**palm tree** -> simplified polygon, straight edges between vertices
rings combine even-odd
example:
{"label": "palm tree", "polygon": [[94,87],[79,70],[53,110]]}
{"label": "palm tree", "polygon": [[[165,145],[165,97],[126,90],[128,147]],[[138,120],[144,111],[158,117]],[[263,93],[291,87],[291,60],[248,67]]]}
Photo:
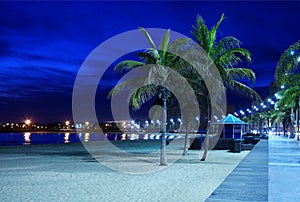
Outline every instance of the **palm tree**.
{"label": "palm tree", "polygon": [[293,129],[296,117],[297,131],[299,133],[299,125],[300,103],[300,77],[299,73],[300,69],[299,67],[300,57],[299,50],[300,52],[300,41],[293,44],[287,49],[284,52],[281,56],[277,64],[275,75],[275,79],[278,86],[284,87],[284,91],[281,94],[282,98],[278,101],[278,107],[282,108],[283,106],[286,107],[288,106],[290,108],[291,130],[291,137],[294,137]]}
{"label": "palm tree", "polygon": [[232,36],[227,36],[218,41],[217,40],[217,32],[220,25],[224,19],[224,15],[223,13],[216,25],[209,30],[201,16],[197,15],[196,25],[193,26],[192,34],[201,47],[205,50],[218,69],[225,86],[229,89],[233,90],[241,95],[245,95],[258,100],[261,100],[260,96],[252,89],[246,85],[238,80],[254,82],[256,78],[255,73],[251,69],[245,68],[236,68],[237,65],[245,61],[249,63],[251,61],[250,52],[245,49],[240,47],[241,43],[238,39]]}
{"label": "palm tree", "polygon": [[[296,82],[292,84],[297,84],[295,85],[291,85],[290,81],[286,83],[287,87],[287,89],[283,91],[282,91],[280,100],[276,103],[276,105],[280,110],[289,109],[290,111],[290,121],[291,135],[290,137],[294,138],[294,124],[296,121],[298,133],[299,131],[299,117],[300,97],[300,79],[300,75],[292,75],[289,77]],[[295,79],[293,78],[299,78],[296,80],[294,80]],[[295,114],[294,112],[295,110]]]}
{"label": "palm tree", "polygon": [[[250,63],[251,59],[249,51],[245,49],[240,47],[241,43],[238,39],[232,36],[227,36],[218,41],[217,40],[217,32],[220,25],[224,19],[224,15],[223,13],[218,22],[210,29],[207,27],[202,17],[198,15],[196,21],[196,25],[193,25],[192,30],[192,34],[197,42],[206,52],[208,56],[216,66],[223,81],[225,87],[229,89],[239,93],[240,95],[244,95],[248,96],[257,100],[261,100],[260,96],[256,92],[246,85],[239,81],[248,81],[252,83],[256,80],[255,73],[251,69],[245,68],[236,68],[237,65],[245,61]],[[209,121],[202,118],[206,117],[210,118],[210,109],[209,104],[210,102],[207,89],[203,91],[205,95],[205,99],[201,101],[205,107],[200,111],[205,113],[202,113],[201,118],[201,122],[206,122]],[[205,86],[204,80],[201,80],[200,86]],[[202,160],[205,160],[206,148]]]}
{"label": "palm tree", "polygon": [[[180,85],[181,81],[176,79],[177,83],[172,82],[172,72],[168,71],[168,67],[172,68],[176,70],[189,65],[177,56],[168,51],[171,49],[175,49],[175,47],[182,43],[177,41],[170,44],[170,28],[165,34],[158,48],[156,46],[148,32],[143,28],[139,28],[141,32],[145,35],[151,47],[150,48],[138,53],[139,61],[133,60],[125,60],[119,63],[115,66],[114,71],[126,71],[131,70],[137,67],[142,67],[147,68],[146,75],[140,76],[139,77],[122,83],[118,85],[110,92],[110,96],[118,92],[123,88],[130,85],[130,83],[141,84],[139,88],[135,89],[132,93],[130,99],[130,103],[133,109],[139,109],[141,105],[158,95],[163,103],[163,125],[161,138],[160,157],[160,165],[164,166],[167,165],[166,152],[166,136],[167,114],[167,105],[174,97],[171,93],[165,86],[177,86],[178,90],[184,97],[186,89],[183,89]],[[181,41],[185,41],[182,38]]]}
{"label": "palm tree", "polygon": [[289,116],[290,118],[289,110],[285,110],[283,109],[279,110],[279,108],[275,107],[275,109],[272,109],[269,114],[269,116],[271,123],[276,125],[276,132],[278,132],[278,125],[281,121],[283,128],[284,136],[286,136],[286,125],[288,124]]}

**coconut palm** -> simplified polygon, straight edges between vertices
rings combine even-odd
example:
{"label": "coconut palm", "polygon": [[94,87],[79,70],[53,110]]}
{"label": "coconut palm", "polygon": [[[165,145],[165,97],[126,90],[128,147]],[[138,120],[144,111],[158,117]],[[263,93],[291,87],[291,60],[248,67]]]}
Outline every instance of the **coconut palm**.
{"label": "coconut palm", "polygon": [[[137,53],[139,60],[125,60],[119,63],[115,66],[114,71],[126,71],[131,70],[137,67],[142,67],[147,68],[146,74],[122,83],[116,86],[110,93],[111,97],[115,93],[119,92],[123,87],[130,86],[133,82],[133,85],[142,86],[135,89],[132,93],[129,101],[133,109],[138,109],[145,103],[158,95],[163,103],[163,124],[161,139],[160,165],[167,165],[166,152],[166,136],[167,114],[167,105],[174,97],[166,87],[167,86],[174,86],[184,98],[187,90],[182,87],[181,78],[177,78],[176,82],[169,78],[172,78],[172,73],[167,69],[170,68],[177,70],[181,68],[191,66],[182,59],[169,51],[177,48],[186,41],[183,39],[170,43],[170,28],[165,34],[158,48],[145,28],[139,28],[141,32],[145,35],[151,47],[151,48],[145,50]],[[189,99],[186,95],[187,99]]]}
{"label": "coconut palm", "polygon": [[[207,27],[202,17],[198,14],[196,21],[196,25],[193,25],[192,30],[192,34],[201,47],[205,50],[208,56],[217,68],[221,77],[226,88],[237,92],[241,95],[245,95],[249,97],[257,100],[261,100],[260,96],[253,90],[249,87],[240,81],[248,81],[252,84],[256,79],[255,74],[251,69],[245,68],[236,68],[237,65],[243,62],[251,62],[250,52],[245,49],[240,47],[241,43],[238,39],[232,36],[227,36],[218,41],[217,40],[217,34],[219,26],[223,22],[224,18],[224,13],[216,24],[210,29]],[[210,112],[208,91],[206,88],[205,95],[205,99],[201,101],[205,107],[200,111],[206,113],[199,116],[202,117],[201,122],[205,121],[207,123],[208,120],[203,120],[203,117],[207,117],[210,118]],[[201,160],[205,160],[206,156],[205,157],[207,147]],[[199,86],[205,86],[205,83],[203,83]],[[211,68],[208,65],[207,68]]]}
{"label": "coconut palm", "polygon": [[224,19],[224,14],[222,14],[217,24],[210,29],[206,26],[204,21],[202,17],[198,15],[197,18],[196,23],[193,27],[192,34],[201,47],[206,51],[209,57],[214,63],[217,68],[224,83],[225,87],[239,93],[239,94],[248,96],[257,100],[261,100],[260,96],[252,89],[239,81],[250,81],[252,84],[256,78],[255,73],[251,69],[247,68],[236,68],[237,65],[243,62],[251,62],[250,52],[246,49],[240,47],[241,43],[238,39],[232,36],[227,36],[218,41],[217,40],[217,32],[220,25]]}
{"label": "coconut palm", "polygon": [[[246,85],[239,81],[240,80],[254,82],[256,77],[254,72],[250,69],[246,68],[236,68],[237,65],[245,61],[250,63],[251,59],[249,51],[245,49],[240,47],[241,43],[238,39],[232,36],[227,36],[218,41],[217,40],[217,32],[220,25],[224,19],[224,15],[223,13],[220,19],[215,26],[210,29],[206,26],[204,21],[202,17],[198,15],[197,18],[196,23],[193,27],[192,34],[201,47],[206,51],[208,56],[213,62],[217,68],[223,81],[226,88],[233,90],[241,95],[246,95],[257,100],[261,100],[260,96],[256,92]],[[205,96],[208,100],[202,100],[205,106],[209,104],[209,100],[208,91]],[[200,117],[210,117],[209,112],[209,108],[205,107],[208,109],[207,115]],[[201,111],[206,111],[204,107]],[[200,86],[204,86],[204,84]]]}
{"label": "coconut palm", "polygon": [[280,86],[285,87],[281,94],[282,98],[279,100],[278,105],[280,108],[288,106],[290,108],[291,124],[291,137],[294,137],[293,128],[296,118],[297,130],[299,133],[299,125],[300,103],[300,77],[299,73],[300,69],[299,67],[300,57],[300,41],[298,41],[293,44],[287,49],[283,53],[278,61],[275,73],[275,77],[276,83]]}
{"label": "coconut palm", "polygon": [[273,126],[275,123],[276,127],[276,132],[278,132],[278,124],[282,123],[283,128],[284,136],[286,136],[286,127],[288,124],[290,116],[289,112],[290,112],[289,110],[285,109],[278,110],[280,109],[276,107],[274,108],[276,109],[272,109],[269,114],[269,117],[272,124]]}
{"label": "coconut palm", "polygon": [[286,90],[281,90],[283,91],[279,92],[281,97],[279,101],[276,104],[277,107],[282,110],[287,109],[291,110],[290,111],[290,124],[291,128],[290,133],[291,131],[291,137],[294,137],[294,124],[296,121],[298,133],[299,131],[299,118],[300,98],[300,75],[298,74],[293,74],[295,75],[291,75],[287,78],[285,78],[285,86]]}

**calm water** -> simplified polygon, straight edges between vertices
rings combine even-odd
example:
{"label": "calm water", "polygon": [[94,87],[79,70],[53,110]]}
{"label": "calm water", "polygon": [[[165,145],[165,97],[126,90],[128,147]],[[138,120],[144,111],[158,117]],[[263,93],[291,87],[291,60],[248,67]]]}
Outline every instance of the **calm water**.
{"label": "calm water", "polygon": [[[107,140],[111,141],[140,140],[138,139],[147,140],[159,140],[161,135],[155,134],[107,134],[101,135],[98,133],[70,133],[66,132],[58,133],[43,133],[27,132],[25,133],[0,133],[0,146],[17,145],[41,144],[47,144],[66,143],[70,143],[83,141],[83,142]],[[174,136],[173,135],[169,135],[168,138],[173,140]]]}

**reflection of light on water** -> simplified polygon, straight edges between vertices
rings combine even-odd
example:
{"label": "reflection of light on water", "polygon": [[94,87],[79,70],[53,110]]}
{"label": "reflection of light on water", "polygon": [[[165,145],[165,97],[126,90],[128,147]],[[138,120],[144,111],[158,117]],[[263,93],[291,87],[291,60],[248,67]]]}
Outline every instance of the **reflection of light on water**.
{"label": "reflection of light on water", "polygon": [[175,137],[175,135],[171,135],[167,137],[169,138],[167,139],[174,139]]}
{"label": "reflection of light on water", "polygon": [[89,142],[90,137],[90,133],[85,133],[84,136],[84,142]]}
{"label": "reflection of light on water", "polygon": [[69,143],[69,136],[70,134],[69,133],[65,133],[64,139],[64,143]]}
{"label": "reflection of light on water", "polygon": [[127,135],[126,134],[122,134],[121,136],[121,140],[126,140]]}
{"label": "reflection of light on water", "polygon": [[145,134],[144,136],[144,140],[148,140],[149,138],[149,134]]}
{"label": "reflection of light on water", "polygon": [[151,134],[150,137],[151,140],[154,140],[155,139],[155,135],[153,134]]}
{"label": "reflection of light on water", "polygon": [[24,132],[24,143],[26,144],[30,144],[30,139],[31,133],[30,132],[26,132],[25,134]]}
{"label": "reflection of light on water", "polygon": [[129,139],[132,140],[138,140],[139,139],[139,135],[137,134],[130,134],[130,135]]}

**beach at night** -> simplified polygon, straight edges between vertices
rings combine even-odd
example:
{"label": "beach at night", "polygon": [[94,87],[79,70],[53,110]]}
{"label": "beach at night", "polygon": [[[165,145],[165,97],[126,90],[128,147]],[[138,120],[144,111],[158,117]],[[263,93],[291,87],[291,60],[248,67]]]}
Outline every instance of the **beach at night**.
{"label": "beach at night", "polygon": [[[189,151],[189,155],[182,157],[167,167],[162,167],[160,171],[152,172],[159,167],[159,155],[152,152],[158,149],[158,142],[153,147],[151,152],[151,145],[143,146],[143,143],[136,142],[135,146],[128,148],[125,144],[122,148],[145,155],[145,160],[149,159],[146,165],[149,173],[137,174],[130,174],[114,170],[107,167],[100,163],[88,153],[81,143],[49,145],[37,145],[0,147],[0,178],[1,200],[8,201],[72,201],[76,200],[89,201],[172,201],[176,200],[183,201],[204,201],[221,183],[231,172],[236,166],[249,152],[233,153],[223,150],[210,151],[206,162],[199,162],[200,151],[194,150]],[[109,151],[101,150],[102,154],[99,158],[100,162],[109,162],[116,167],[120,166],[124,169],[133,167],[146,166],[141,160],[130,160],[113,155]],[[181,145],[173,146],[177,149],[170,149],[167,153],[171,156],[173,152],[182,154]]]}

